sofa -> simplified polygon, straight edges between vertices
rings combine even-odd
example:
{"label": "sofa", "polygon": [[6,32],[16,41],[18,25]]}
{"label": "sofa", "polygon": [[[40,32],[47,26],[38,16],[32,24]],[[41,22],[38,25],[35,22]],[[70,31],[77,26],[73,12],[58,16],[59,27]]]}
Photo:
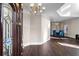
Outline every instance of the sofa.
{"label": "sofa", "polygon": [[53,30],[53,36],[58,37],[64,37],[64,30],[60,30],[56,31],[58,30]]}

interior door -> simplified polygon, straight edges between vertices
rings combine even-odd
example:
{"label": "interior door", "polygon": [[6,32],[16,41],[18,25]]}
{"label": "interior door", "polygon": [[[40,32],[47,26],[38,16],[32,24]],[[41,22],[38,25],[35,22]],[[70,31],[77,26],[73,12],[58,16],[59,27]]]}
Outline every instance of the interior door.
{"label": "interior door", "polygon": [[12,42],[13,44],[12,39],[12,8],[11,7],[8,3],[4,4],[3,2],[2,7],[2,12],[1,16],[2,14],[2,18],[3,32],[3,56],[11,56],[12,54]]}
{"label": "interior door", "polygon": [[22,12],[21,3],[16,3],[18,4],[14,3],[4,3],[0,4],[1,9],[0,7],[0,55],[9,56],[13,55],[14,56],[20,56],[22,51],[22,26],[23,28],[22,22],[23,24]]}

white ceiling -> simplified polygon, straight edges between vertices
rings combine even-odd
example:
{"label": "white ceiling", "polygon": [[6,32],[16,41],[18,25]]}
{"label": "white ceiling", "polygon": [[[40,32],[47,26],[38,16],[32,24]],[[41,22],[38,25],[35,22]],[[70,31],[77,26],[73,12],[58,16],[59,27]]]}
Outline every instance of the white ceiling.
{"label": "white ceiling", "polygon": [[[79,17],[66,17],[60,16],[57,12],[58,9],[64,5],[64,3],[42,3],[42,5],[46,7],[45,11],[41,14],[44,15],[50,19],[50,20],[55,22],[56,21],[60,21],[70,19],[79,18]],[[29,5],[31,4],[28,3],[24,3],[26,4],[23,4],[24,11],[28,13],[29,13],[30,9],[31,9]]]}

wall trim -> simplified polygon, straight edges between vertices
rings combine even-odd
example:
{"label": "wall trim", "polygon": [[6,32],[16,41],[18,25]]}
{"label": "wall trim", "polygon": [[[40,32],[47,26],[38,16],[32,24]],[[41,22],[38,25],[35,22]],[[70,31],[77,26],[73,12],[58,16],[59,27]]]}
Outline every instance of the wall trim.
{"label": "wall trim", "polygon": [[34,45],[41,45],[45,43],[49,40],[51,39],[49,38],[48,40],[41,42],[30,42],[26,44],[23,44],[23,48],[27,46]]}
{"label": "wall trim", "polygon": [[64,37],[71,39],[76,39],[74,37],[66,36]]}

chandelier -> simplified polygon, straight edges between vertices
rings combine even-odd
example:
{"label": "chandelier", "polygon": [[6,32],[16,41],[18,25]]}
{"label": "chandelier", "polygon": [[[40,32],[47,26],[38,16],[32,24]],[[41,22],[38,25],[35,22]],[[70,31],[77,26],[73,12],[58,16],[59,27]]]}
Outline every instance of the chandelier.
{"label": "chandelier", "polygon": [[30,3],[31,11],[31,12],[35,14],[40,13],[42,13],[45,9],[46,8],[41,5],[43,4],[38,3],[40,4],[36,3],[32,3],[31,5]]}

